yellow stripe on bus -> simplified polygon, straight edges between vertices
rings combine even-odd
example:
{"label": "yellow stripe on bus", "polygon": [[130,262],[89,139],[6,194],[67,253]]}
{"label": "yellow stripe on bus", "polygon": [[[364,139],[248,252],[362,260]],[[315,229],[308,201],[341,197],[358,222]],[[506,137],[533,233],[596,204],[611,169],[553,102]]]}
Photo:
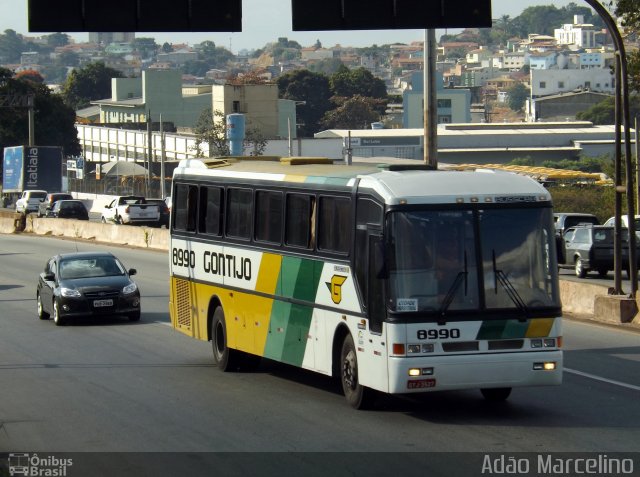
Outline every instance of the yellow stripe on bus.
{"label": "yellow stripe on bus", "polygon": [[554,323],[555,318],[549,318],[545,319],[532,319],[530,325],[526,333],[526,338],[548,337]]}

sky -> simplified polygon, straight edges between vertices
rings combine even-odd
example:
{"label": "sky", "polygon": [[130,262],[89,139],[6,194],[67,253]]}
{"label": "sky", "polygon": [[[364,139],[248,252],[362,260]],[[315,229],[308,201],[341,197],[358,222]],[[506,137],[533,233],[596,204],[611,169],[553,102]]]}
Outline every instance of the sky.
{"label": "sky", "polygon": [[[243,0],[243,9],[242,32],[232,33],[138,33],[138,37],[154,37],[159,44],[166,42],[174,44],[185,43],[192,45],[205,40],[212,40],[219,46],[223,46],[236,53],[242,49],[248,50],[261,48],[267,43],[276,41],[280,37],[286,37],[290,40],[295,40],[303,46],[311,46],[319,39],[323,46],[328,47],[336,45],[361,47],[375,44],[379,45],[396,42],[406,43],[423,40],[424,30],[337,31],[333,32],[293,32],[291,28],[291,0]],[[0,0],[0,32],[10,29],[25,35],[39,36],[43,33],[29,33],[27,27],[27,0]],[[554,5],[559,8],[568,4],[571,0],[492,0],[492,17],[499,18],[506,14],[513,18],[517,16],[527,7],[539,5]],[[70,35],[77,41],[88,41],[87,33],[75,33]],[[437,30],[437,36],[447,31]],[[579,5],[584,4],[579,0],[574,0]],[[460,30],[453,30],[448,33],[455,33]]]}

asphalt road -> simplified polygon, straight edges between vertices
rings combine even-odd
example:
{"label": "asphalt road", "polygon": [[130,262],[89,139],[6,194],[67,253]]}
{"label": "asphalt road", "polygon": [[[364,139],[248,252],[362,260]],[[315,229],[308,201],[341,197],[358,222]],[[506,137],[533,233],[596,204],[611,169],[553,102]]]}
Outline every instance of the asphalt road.
{"label": "asphalt road", "polygon": [[[565,370],[563,386],[517,389],[503,405],[488,404],[477,391],[431,393],[415,397],[382,397],[374,411],[355,411],[349,407],[332,379],[273,363],[265,363],[254,373],[220,373],[212,363],[210,343],[197,341],[171,330],[168,314],[168,256],[164,253],[25,235],[0,235],[0,452],[74,453],[86,452],[99,454],[76,454],[76,468],[91,455],[92,475],[206,475],[214,467],[227,470],[223,475],[289,475],[282,468],[304,469],[305,475],[327,475],[327,465],[334,475],[380,475],[421,469],[419,475],[480,475],[484,454],[574,452],[609,453],[637,451],[640,438],[640,336],[639,332],[569,320],[564,320]],[[129,268],[139,269],[136,278],[142,293],[142,319],[138,324],[119,318],[82,322],[63,328],[37,318],[35,295],[36,278],[49,256],[62,251],[98,249],[113,250]],[[141,467],[157,469],[155,473],[125,473]],[[640,457],[635,453],[635,470],[640,472]],[[135,454],[117,454],[117,460],[108,458],[110,452]]]}

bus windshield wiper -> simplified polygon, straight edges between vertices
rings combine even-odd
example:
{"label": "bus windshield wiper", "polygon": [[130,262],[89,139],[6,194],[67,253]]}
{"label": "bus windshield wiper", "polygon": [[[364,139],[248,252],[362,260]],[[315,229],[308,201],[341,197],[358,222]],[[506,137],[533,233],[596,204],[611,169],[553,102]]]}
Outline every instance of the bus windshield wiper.
{"label": "bus windshield wiper", "polygon": [[[440,310],[440,314],[443,318],[454,298],[455,294],[460,286],[461,283],[464,282],[464,293],[466,297],[468,290],[468,283],[467,276],[468,278],[467,261],[467,255],[465,250],[464,257],[464,270],[459,272],[456,276],[443,301]],[[444,319],[439,320],[439,324],[444,324]]]}
{"label": "bus windshield wiper", "polygon": [[496,295],[498,292],[498,282],[502,285],[511,300],[524,315],[524,317],[521,321],[526,320],[529,316],[529,311],[524,301],[506,275],[502,270],[497,269],[496,263],[495,250],[493,250],[492,255],[494,278],[494,290]]}

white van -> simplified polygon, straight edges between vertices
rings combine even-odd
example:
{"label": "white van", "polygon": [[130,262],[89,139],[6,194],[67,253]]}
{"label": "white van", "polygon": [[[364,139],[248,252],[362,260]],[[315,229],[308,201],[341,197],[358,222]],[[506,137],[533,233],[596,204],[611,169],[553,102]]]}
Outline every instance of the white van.
{"label": "white van", "polygon": [[[621,224],[623,228],[628,228],[628,216],[627,214],[623,214],[622,216],[621,214]],[[635,215],[635,227],[636,231],[640,231],[640,215]],[[611,217],[603,224],[606,226],[612,226],[612,228],[615,224],[615,217]]]}
{"label": "white van", "polygon": [[47,196],[47,191],[41,190],[27,190],[23,191],[21,196],[16,202],[16,212],[20,213],[24,213],[37,212],[40,204]]}

